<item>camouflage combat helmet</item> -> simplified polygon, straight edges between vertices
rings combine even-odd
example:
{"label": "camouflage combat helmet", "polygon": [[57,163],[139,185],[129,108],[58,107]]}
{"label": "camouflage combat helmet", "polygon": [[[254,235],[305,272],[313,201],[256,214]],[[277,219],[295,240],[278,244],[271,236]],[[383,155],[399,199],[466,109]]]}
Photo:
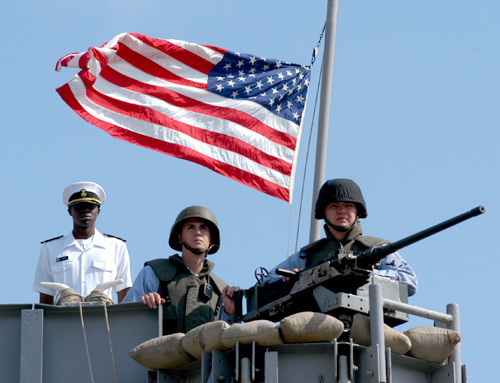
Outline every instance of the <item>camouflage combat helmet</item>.
{"label": "camouflage combat helmet", "polygon": [[198,218],[203,219],[207,224],[211,234],[212,240],[212,245],[208,252],[209,255],[217,252],[220,246],[220,235],[215,215],[208,208],[201,206],[191,206],[182,210],[178,215],[171,229],[169,239],[169,244],[171,248],[178,251],[182,251],[182,246],[178,239],[178,234],[180,234],[184,223],[187,219]]}
{"label": "camouflage combat helmet", "polygon": [[325,209],[328,204],[336,202],[350,202],[355,203],[359,219],[360,218],[366,218],[367,214],[366,205],[360,188],[355,182],[349,179],[332,179],[325,182],[319,191],[315,209],[315,219],[325,219]]}

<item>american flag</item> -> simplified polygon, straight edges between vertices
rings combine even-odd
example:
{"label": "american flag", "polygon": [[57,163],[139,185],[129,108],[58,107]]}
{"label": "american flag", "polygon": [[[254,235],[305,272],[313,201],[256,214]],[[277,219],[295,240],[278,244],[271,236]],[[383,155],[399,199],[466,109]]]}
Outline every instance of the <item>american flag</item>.
{"label": "american flag", "polygon": [[122,33],[98,48],[92,47],[85,52],[69,54],[59,60],[56,67],[58,72],[63,66],[81,68],[80,72],[57,91],[66,103],[85,120],[117,138],[173,156],[198,163],[239,182],[285,201],[291,201],[302,119],[308,91],[311,67],[240,53],[235,53],[216,47],[175,40],[157,39],[134,33]]}

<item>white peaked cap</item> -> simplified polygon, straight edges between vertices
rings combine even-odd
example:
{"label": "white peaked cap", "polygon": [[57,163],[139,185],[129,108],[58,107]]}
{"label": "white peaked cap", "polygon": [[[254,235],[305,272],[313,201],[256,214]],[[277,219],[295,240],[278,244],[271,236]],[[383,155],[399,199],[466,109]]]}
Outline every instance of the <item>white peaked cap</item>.
{"label": "white peaked cap", "polygon": [[98,184],[94,182],[84,181],[81,182],[77,182],[70,185],[65,188],[62,195],[63,203],[67,206],[82,202],[94,203],[100,205],[104,204],[106,199],[106,195],[102,187]]}

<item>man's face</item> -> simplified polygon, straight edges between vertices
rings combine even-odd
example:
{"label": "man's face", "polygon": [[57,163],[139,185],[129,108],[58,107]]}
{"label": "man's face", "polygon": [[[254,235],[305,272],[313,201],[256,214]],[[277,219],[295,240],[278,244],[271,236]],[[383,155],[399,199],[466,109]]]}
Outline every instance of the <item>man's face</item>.
{"label": "man's face", "polygon": [[205,222],[200,219],[194,218],[186,221],[183,226],[181,232],[178,237],[180,242],[185,242],[189,247],[203,251],[208,250],[212,242],[211,234],[209,228]]}
{"label": "man's face", "polygon": [[78,203],[68,208],[69,213],[73,219],[74,225],[79,227],[86,228],[94,226],[97,218],[100,212],[100,209],[98,205],[89,203]]}
{"label": "man's face", "polygon": [[355,204],[350,202],[335,202],[327,205],[325,209],[325,217],[332,225],[343,228],[349,228],[355,223],[357,216],[357,209]]}

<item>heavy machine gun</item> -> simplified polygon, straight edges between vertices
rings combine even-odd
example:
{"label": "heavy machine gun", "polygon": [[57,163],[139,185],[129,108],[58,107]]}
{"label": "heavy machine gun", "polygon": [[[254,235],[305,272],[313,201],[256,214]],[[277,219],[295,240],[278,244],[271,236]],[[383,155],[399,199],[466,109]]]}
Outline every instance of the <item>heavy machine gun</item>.
{"label": "heavy machine gun", "polygon": [[[414,243],[473,217],[484,213],[485,209],[482,205],[464,213],[395,242],[370,248],[359,254],[350,254],[343,251],[317,265],[298,272],[277,269],[276,273],[290,277],[286,283],[280,280],[270,283],[264,283],[268,272],[263,268],[256,270],[257,285],[243,292],[247,303],[247,313],[241,317],[246,321],[258,319],[267,319],[276,322],[289,315],[303,311],[312,311],[329,312],[337,306],[332,301],[338,301],[342,299],[350,299],[352,295],[358,294],[360,288],[368,283],[373,267],[388,255]],[[403,291],[399,285],[394,282],[399,294],[403,297],[402,301],[407,300],[407,292]],[[404,319],[399,319],[388,323],[394,325],[404,321]],[[383,278],[378,278],[379,282],[384,285]],[[358,308],[354,310],[363,312],[364,308]],[[351,306],[352,301],[343,306]],[[339,296],[335,293],[345,293]]]}

